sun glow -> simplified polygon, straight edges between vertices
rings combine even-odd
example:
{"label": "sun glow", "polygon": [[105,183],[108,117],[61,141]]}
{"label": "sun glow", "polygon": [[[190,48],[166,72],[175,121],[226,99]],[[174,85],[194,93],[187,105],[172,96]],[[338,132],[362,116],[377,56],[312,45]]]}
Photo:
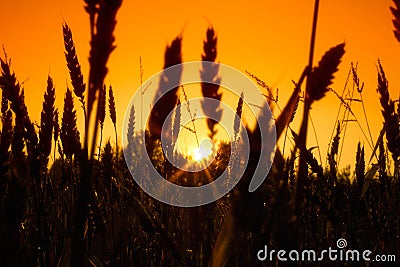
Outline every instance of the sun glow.
{"label": "sun glow", "polygon": [[189,152],[189,158],[190,160],[198,162],[207,159],[213,155],[213,149],[214,145],[213,142],[209,139],[205,139],[200,142],[199,147],[197,147],[193,149]]}

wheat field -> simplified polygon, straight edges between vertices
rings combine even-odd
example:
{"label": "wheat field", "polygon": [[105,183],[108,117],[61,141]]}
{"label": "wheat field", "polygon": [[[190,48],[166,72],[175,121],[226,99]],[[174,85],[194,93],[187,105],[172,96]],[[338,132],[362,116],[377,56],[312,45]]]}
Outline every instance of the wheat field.
{"label": "wheat field", "polygon": [[[196,123],[182,125],[183,113],[194,117],[195,110],[189,106],[185,87],[179,86],[162,95],[162,101],[153,106],[145,130],[139,127],[140,110],[132,105],[123,139],[127,140],[126,146],[122,144],[117,132],[117,117],[122,115],[115,97],[117,91],[104,81],[108,71],[107,63],[115,47],[116,16],[122,4],[121,0],[84,0],[85,9],[90,21],[89,73],[84,75],[75,46],[72,29],[64,22],[62,28],[66,66],[70,76],[62,110],[55,108],[56,92],[52,77],[48,76],[39,125],[30,119],[23,88],[12,68],[11,59],[5,52],[0,61],[1,114],[0,143],[0,266],[281,266],[291,265],[280,261],[260,262],[256,253],[265,246],[283,249],[321,249],[335,246],[337,239],[345,238],[353,249],[372,251],[373,255],[394,255],[399,261],[400,241],[400,100],[389,94],[389,80],[397,77],[386,77],[383,62],[377,61],[377,90],[382,112],[381,131],[377,140],[371,140],[370,126],[362,127],[372,151],[370,158],[366,158],[363,141],[353,145],[356,150],[351,168],[338,169],[338,160],[347,122],[352,118],[366,118],[363,96],[363,86],[355,63],[350,66],[348,78],[355,91],[350,100],[330,87],[339,68],[347,68],[340,64],[346,48],[344,42],[328,49],[320,59],[313,59],[319,0],[315,1],[314,22],[310,47],[309,62],[299,79],[290,90],[291,96],[281,108],[278,104],[278,92],[273,92],[268,84],[249,71],[246,75],[267,93],[265,100],[275,111],[276,140],[285,140],[283,148],[275,143],[275,153],[270,171],[264,182],[252,193],[248,189],[261,154],[260,140],[263,133],[260,127],[239,129],[239,121],[234,121],[234,137],[228,142],[220,142],[213,152],[215,157],[205,170],[194,172],[181,171],[169,161],[169,157],[186,157],[174,151],[180,131],[184,128],[197,136]],[[238,148],[243,133],[249,136],[249,163],[243,168],[243,175],[234,189],[216,201],[202,206],[186,208],[165,204],[149,196],[132,178],[132,172],[147,179],[140,160],[144,147],[156,171],[171,183],[187,187],[201,186],[214,181],[226,170],[232,177],[240,166],[241,152]],[[322,162],[313,147],[307,147],[307,132],[311,125],[309,114],[314,103],[323,101],[327,94],[334,95],[345,111],[338,119],[331,140],[323,140],[330,144],[326,162]],[[206,116],[206,134],[210,140],[218,141],[218,125],[225,110],[221,104],[206,105],[205,97],[220,102],[223,94],[218,85],[202,82],[201,88],[203,111]],[[163,78],[159,82],[159,92],[175,78],[166,69],[182,63],[182,35],[178,35],[165,48]],[[205,32],[203,51],[198,51],[203,62],[217,63],[217,30],[210,25]],[[217,65],[204,64],[199,75],[220,83],[222,78]],[[400,1],[393,0],[392,12],[395,38],[400,42]],[[167,139],[167,150],[161,146],[163,124],[174,109],[170,123],[171,135]],[[243,119],[245,92],[237,98],[236,118]],[[370,266],[363,261],[347,263],[326,261],[327,266]],[[111,121],[115,136],[103,136],[106,119]],[[354,114],[351,102],[361,102],[364,114]],[[296,130],[292,123],[296,116],[301,120],[300,128]],[[85,123],[78,126],[77,115],[82,114]],[[304,261],[301,266],[315,266],[312,262]],[[228,155],[238,157],[232,164]]]}

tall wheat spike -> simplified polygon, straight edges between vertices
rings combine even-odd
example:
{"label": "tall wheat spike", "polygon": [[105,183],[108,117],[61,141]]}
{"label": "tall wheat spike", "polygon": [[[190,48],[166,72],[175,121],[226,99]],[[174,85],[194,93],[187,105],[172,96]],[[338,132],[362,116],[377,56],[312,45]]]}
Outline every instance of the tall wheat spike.
{"label": "tall wheat spike", "polygon": [[179,97],[178,96],[174,118],[173,128],[172,135],[172,149],[174,149],[176,145],[178,140],[179,134],[181,127],[181,105]]}
{"label": "tall wheat spike", "polygon": [[[44,226],[43,219],[45,218],[46,214],[47,203],[45,201],[46,192],[44,188],[48,189],[48,160],[52,146],[53,123],[54,115],[55,90],[53,82],[50,76],[48,76],[47,83],[47,88],[44,97],[43,106],[41,114],[41,118],[39,134],[39,142],[38,146],[39,154],[39,163],[32,164],[32,169],[36,172],[38,177],[37,182],[34,183],[35,194],[36,214],[38,225],[39,244],[42,244],[48,235],[48,228]],[[41,265],[44,265],[45,259],[45,253],[42,249],[37,252]]]}
{"label": "tall wheat spike", "polygon": [[9,157],[10,155],[9,150],[11,143],[13,131],[12,120],[12,113],[9,107],[8,100],[2,95],[1,112],[1,120],[2,128],[0,132],[0,198],[2,198],[5,191],[6,175],[9,169]]}
{"label": "tall wheat spike", "polygon": [[58,142],[59,134],[60,134],[59,117],[59,113],[58,109],[55,109],[54,114],[53,121],[54,133],[53,131],[54,149],[53,159],[55,162],[56,158],[56,150]]}
{"label": "tall wheat spike", "polygon": [[385,148],[383,140],[381,140],[381,141],[379,144],[379,162],[378,160],[379,168],[379,178],[382,183],[383,183],[387,182],[385,181],[387,176],[386,169],[386,157]]}
{"label": "tall wheat spike", "polygon": [[23,131],[24,137],[28,145],[27,149],[28,154],[32,154],[34,151],[34,147],[37,143],[37,137],[35,132],[34,127],[30,120],[25,102],[24,95],[24,90],[21,88],[19,83],[14,72],[11,72],[11,61],[0,59],[1,72],[0,81],[0,87],[4,93],[2,94],[11,104],[11,108],[16,115],[16,120],[20,120],[22,126],[25,130]]}
{"label": "tall wheat spike", "polygon": [[[6,60],[0,59],[1,72],[0,81],[0,87],[3,91],[2,95],[11,103],[11,108],[15,114],[15,123],[16,125],[18,120],[19,133],[23,138],[22,143],[26,143],[26,150],[29,159],[30,177],[32,178],[32,183],[38,184],[40,180],[40,167],[38,143],[38,138],[34,126],[29,117],[27,107],[25,103],[24,91],[17,80],[15,73],[11,71],[11,61]],[[20,145],[24,146],[24,144],[18,144]]]}
{"label": "tall wheat spike", "polygon": [[83,81],[83,76],[77,55],[75,46],[71,30],[65,22],[63,25],[63,33],[65,50],[65,54],[67,65],[69,71],[74,93],[79,99],[82,105],[82,108],[85,110],[84,94],[86,86]]}
{"label": "tall wheat spike", "polygon": [[308,118],[312,103],[319,100],[324,97],[326,93],[329,89],[329,85],[333,83],[334,74],[338,69],[341,59],[345,52],[344,48],[345,44],[343,43],[329,49],[325,54],[324,54],[317,67],[313,68],[307,79],[305,97],[303,118],[299,133],[300,141],[299,139],[300,146],[304,149],[300,149],[300,153],[297,188],[296,194],[297,212],[300,212],[303,194],[304,184],[308,176],[307,155],[306,142],[308,126]]}
{"label": "tall wheat spike", "polygon": [[383,68],[380,61],[378,61],[378,82],[377,91],[380,95],[380,101],[382,109],[382,113],[384,120],[384,127],[386,135],[387,143],[388,150],[392,153],[392,157],[394,161],[396,176],[399,172],[400,156],[400,119],[399,114],[396,113],[394,101],[390,97],[388,86],[388,82]]}
{"label": "tall wheat spike", "polygon": [[44,95],[43,107],[41,114],[41,122],[39,134],[39,145],[41,160],[42,168],[47,170],[48,158],[50,154],[52,145],[52,140],[53,128],[55,109],[54,105],[55,99],[55,90],[52,78],[49,76],[47,80],[47,89]]}
{"label": "tall wheat spike", "polygon": [[[87,103],[87,116],[89,121],[92,113],[92,109],[96,100],[96,98],[103,85],[105,77],[108,71],[108,69],[106,65],[111,53],[115,48],[114,42],[115,38],[113,33],[116,25],[116,16],[123,0],[107,0],[107,1],[98,1],[98,8],[95,9],[96,13],[95,20],[95,30],[92,36],[91,43],[91,47],[89,59],[90,66],[89,77],[88,102]],[[92,145],[90,155],[93,156],[94,148],[96,143],[96,139],[98,126],[98,112],[99,108],[97,104],[96,117],[94,125]],[[89,123],[86,126],[85,146],[87,148]],[[91,8],[89,12],[93,12]]]}
{"label": "tall wheat spike", "polygon": [[134,137],[136,125],[135,108],[135,107],[133,104],[130,110],[130,114],[128,122],[127,136],[128,146],[129,155],[132,155],[134,146]]}
{"label": "tall wheat spike", "polygon": [[11,62],[6,58],[5,60],[1,59],[0,60],[1,67],[0,86],[2,90],[2,97],[11,102],[11,109],[15,111],[18,111],[19,107],[17,105],[18,98],[20,91],[20,85],[16,78],[15,73],[12,73],[10,68]]}
{"label": "tall wheat spike", "polygon": [[118,144],[117,133],[116,108],[114,96],[113,90],[111,84],[109,87],[109,107],[110,117],[114,126],[115,140],[116,152],[116,156],[117,162],[118,164]]}
{"label": "tall wheat spike", "polygon": [[331,185],[333,186],[336,183],[337,179],[337,161],[336,156],[338,155],[340,136],[341,131],[340,124],[339,122],[338,122],[336,130],[336,134],[333,139],[330,152],[328,155],[328,161],[329,161]]}
{"label": "tall wheat spike", "polygon": [[116,109],[114,95],[113,90],[111,85],[109,88],[109,105],[110,117],[113,124],[116,128]]}
{"label": "tall wheat spike", "polygon": [[297,82],[293,92],[288,101],[288,102],[284,108],[281,112],[276,121],[276,128],[277,136],[280,136],[281,134],[288,125],[293,121],[297,111],[300,98],[299,94],[301,90],[301,87],[306,77],[309,72],[309,68],[306,67],[303,71],[302,75],[300,77],[298,82]]}
{"label": "tall wheat spike", "polygon": [[332,83],[334,78],[334,73],[338,71],[338,67],[345,52],[344,48],[346,44],[342,43],[330,49],[324,54],[322,58],[319,62],[317,67],[314,68],[310,74],[310,83],[308,86],[309,90],[307,92],[306,97],[313,101],[318,101],[329,91],[329,87]]}
{"label": "tall wheat spike", "polygon": [[161,130],[164,123],[168,115],[173,109],[177,102],[178,96],[177,92],[179,87],[174,88],[166,93],[167,88],[169,88],[168,84],[173,83],[179,84],[181,77],[182,67],[175,67],[173,72],[167,68],[182,63],[181,47],[182,39],[180,35],[173,40],[171,44],[167,46],[165,53],[164,67],[164,71],[161,77],[159,83],[159,87],[156,96],[157,98],[162,96],[160,100],[155,104],[151,111],[150,116],[148,122],[148,128],[151,134],[153,140],[159,140],[161,137]]}
{"label": "tall wheat spike", "polygon": [[64,99],[64,107],[62,119],[61,134],[60,132],[61,141],[63,146],[63,150],[68,159],[72,159],[72,155],[77,155],[80,149],[80,136],[77,128],[76,119],[76,112],[74,109],[74,105],[73,98],[71,90],[68,87]]}
{"label": "tall wheat spike", "polygon": [[229,167],[233,173],[237,172],[238,163],[239,159],[238,156],[239,150],[238,152],[239,138],[240,124],[242,116],[244,97],[243,91],[239,98],[236,110],[236,115],[234,119],[233,132],[234,130],[234,136],[231,142],[233,142],[233,151],[232,156],[233,160],[231,162],[231,166],[229,166]]}
{"label": "tall wheat spike", "polygon": [[269,104],[271,109],[273,108],[273,102],[277,102],[278,100],[278,94],[277,92],[276,97],[274,97],[271,89],[266,82],[254,74],[248,71],[246,71],[246,74],[250,76],[257,84],[266,90],[267,90],[268,95],[264,95],[267,99],[267,103]]}
{"label": "tall wheat spike", "polygon": [[209,27],[206,34],[206,39],[203,46],[204,53],[202,55],[202,61],[207,61],[207,63],[203,63],[203,67],[200,71],[201,80],[208,80],[214,83],[201,83],[202,92],[203,96],[209,98],[213,98],[219,102],[202,101],[202,107],[203,111],[207,118],[207,124],[209,131],[208,135],[212,140],[217,132],[215,127],[217,123],[221,118],[222,114],[222,110],[219,103],[221,100],[222,94],[219,90],[221,79],[218,75],[219,65],[215,64],[210,65],[209,62],[215,62],[217,55],[217,37],[213,28]]}
{"label": "tall wheat spike", "polygon": [[359,192],[361,193],[365,179],[365,155],[364,148],[361,144],[360,141],[358,144],[356,156],[356,165],[355,169],[356,175],[356,180],[358,187]]}
{"label": "tall wheat spike", "polygon": [[106,87],[104,84],[101,90],[100,90],[98,106],[99,104],[99,116],[98,116],[100,127],[100,140],[99,145],[98,158],[100,158],[101,147],[102,145],[103,131],[105,118],[106,110]]}
{"label": "tall wheat spike", "polygon": [[242,92],[238,101],[236,112],[237,117],[235,117],[234,122],[233,128],[234,132],[234,139],[236,139],[239,133],[240,127],[240,120],[242,115],[244,96],[243,92]]}

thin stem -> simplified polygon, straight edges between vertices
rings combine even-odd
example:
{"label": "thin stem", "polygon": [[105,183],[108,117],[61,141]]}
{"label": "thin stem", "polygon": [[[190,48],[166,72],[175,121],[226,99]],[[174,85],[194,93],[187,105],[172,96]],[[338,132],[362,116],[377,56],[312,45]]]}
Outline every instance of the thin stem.
{"label": "thin stem", "polygon": [[116,124],[114,124],[115,138],[116,156],[116,170],[119,170],[118,166],[119,160],[118,146],[117,131]]}
{"label": "thin stem", "polygon": [[304,100],[304,110],[302,122],[299,134],[300,148],[300,153],[299,166],[297,186],[296,195],[296,211],[297,215],[300,215],[303,194],[305,181],[308,175],[308,167],[306,158],[307,156],[306,144],[307,138],[308,121],[309,113],[312,102],[308,94],[311,86],[310,79],[310,73],[312,73],[313,60],[315,43],[316,37],[316,31],[318,15],[319,0],[315,1],[314,11],[312,31],[311,38],[310,48],[309,59],[308,67],[310,71],[308,74],[306,84],[306,88]]}
{"label": "thin stem", "polygon": [[[333,140],[333,136],[334,136],[337,124],[336,123],[339,119],[340,114],[342,106],[343,103],[341,101],[341,105],[340,103],[339,107],[335,120],[334,126],[332,130],[330,138],[329,137],[330,142],[328,146],[328,152],[331,145],[331,141]],[[343,88],[341,97],[342,99],[344,95],[348,84],[351,72],[352,71],[350,67],[348,74]],[[328,162],[328,158],[326,158],[325,163],[326,166]]]}
{"label": "thin stem", "polygon": [[100,140],[99,145],[98,154],[97,158],[98,156],[98,161],[100,161],[101,147],[102,143],[103,131],[103,126],[101,126],[100,131]]}
{"label": "thin stem", "polygon": [[319,5],[319,0],[317,0],[315,1],[314,12],[313,22],[311,38],[310,50],[309,59],[309,63],[308,65],[310,69],[312,68],[313,64],[314,49],[315,45],[316,33],[317,24]]}
{"label": "thin stem", "polygon": [[360,97],[362,105],[364,115],[367,126],[368,131],[370,139],[371,139],[371,144],[373,144],[373,140],[370,128],[368,119],[366,113],[365,107],[362,95],[362,92],[358,93],[360,94]]}
{"label": "thin stem", "polygon": [[193,128],[193,131],[192,131],[195,135],[196,140],[197,144],[197,148],[200,149],[200,146],[198,137],[195,125],[195,120],[190,108],[190,107],[187,95],[186,96],[185,90],[182,84],[182,90],[186,103],[188,112],[191,119],[192,124]]}
{"label": "thin stem", "polygon": [[316,131],[315,126],[312,119],[312,118],[311,114],[309,118],[311,123],[311,124],[315,138],[318,150],[319,157],[320,161],[321,164],[322,162],[322,158],[321,154],[320,147],[317,134]]}

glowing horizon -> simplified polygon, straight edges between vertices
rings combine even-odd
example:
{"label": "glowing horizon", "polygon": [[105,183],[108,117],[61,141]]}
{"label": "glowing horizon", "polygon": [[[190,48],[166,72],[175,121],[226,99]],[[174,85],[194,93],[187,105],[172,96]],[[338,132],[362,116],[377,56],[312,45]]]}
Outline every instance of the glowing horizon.
{"label": "glowing horizon", "polygon": [[[123,118],[130,97],[140,86],[140,74],[139,57],[141,57],[144,71],[142,79],[145,80],[162,69],[165,46],[180,33],[183,37],[183,58],[185,62],[200,59],[206,29],[211,22],[218,35],[218,50],[217,61],[230,65],[242,71],[250,71],[265,81],[275,91],[279,88],[279,105],[283,107],[293,88],[292,80],[297,81],[307,61],[313,6],[313,0],[306,3],[293,1],[285,5],[274,2],[256,1],[252,3],[203,1],[201,5],[178,0],[173,10],[168,2],[161,1],[153,4],[143,2],[139,4],[124,0],[120,11],[115,34],[117,47],[108,63],[109,72],[105,81],[107,85],[112,84],[115,91],[117,107],[117,129],[120,137]],[[56,88],[56,106],[61,112],[66,85],[70,86],[69,74],[65,63],[61,24],[65,20],[71,28],[86,81],[88,77],[89,19],[83,8],[83,1],[67,2],[43,1],[39,3],[24,0],[4,2],[2,6],[3,14],[0,18],[0,44],[4,45],[18,79],[24,86],[29,114],[33,121],[39,121],[47,75],[52,75]],[[389,9],[393,1],[321,1],[318,25],[314,65],[316,65],[325,51],[339,43],[346,41],[346,53],[337,73],[332,87],[340,93],[344,87],[351,62],[358,63],[359,78],[365,85],[363,95],[371,128],[372,139],[376,140],[383,123],[376,89],[376,60],[380,57],[388,78],[391,97],[395,99],[399,97],[400,80],[396,79],[400,66],[400,46],[393,36],[392,16]],[[311,126],[309,130],[308,147],[320,145],[323,165],[340,102],[331,92],[327,97],[314,104],[311,113],[318,137],[318,145]],[[353,165],[357,143],[361,141],[366,146],[366,159],[370,156],[371,150],[357,124],[349,122],[343,147],[341,168],[348,164]],[[361,107],[355,102],[352,107],[363,130],[367,130]],[[83,134],[83,115],[76,100],[78,123]],[[108,118],[105,125],[105,136],[113,136],[113,128]],[[301,104],[292,127],[297,132],[302,108]],[[222,101],[235,103],[236,100],[224,93]],[[189,92],[190,98],[199,93]],[[276,107],[275,116],[280,113]]]}

